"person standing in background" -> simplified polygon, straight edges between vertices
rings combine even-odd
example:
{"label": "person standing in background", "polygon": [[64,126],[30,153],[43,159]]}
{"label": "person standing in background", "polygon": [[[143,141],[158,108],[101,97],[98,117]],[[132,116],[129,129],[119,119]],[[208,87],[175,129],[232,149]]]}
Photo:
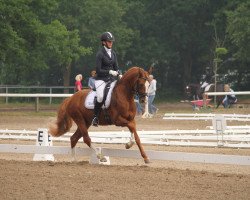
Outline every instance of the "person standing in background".
{"label": "person standing in background", "polygon": [[77,76],[76,74],[75,81],[75,91],[77,92],[82,90],[82,82],[81,82],[83,78],[82,75],[83,74],[78,74]]}
{"label": "person standing in background", "polygon": [[143,113],[143,109],[139,101],[139,97],[136,93],[134,99],[136,106],[136,114],[138,115],[142,115]]}
{"label": "person standing in background", "polygon": [[149,85],[150,83],[148,90],[148,105],[149,113],[151,114],[155,114],[158,110],[153,104],[154,98],[155,100],[156,90],[156,84],[158,82],[154,79],[153,75],[149,75]]}
{"label": "person standing in background", "polygon": [[95,81],[96,71],[94,70],[92,71],[91,72],[91,76],[88,81],[88,87],[92,90],[96,89],[95,88]]}

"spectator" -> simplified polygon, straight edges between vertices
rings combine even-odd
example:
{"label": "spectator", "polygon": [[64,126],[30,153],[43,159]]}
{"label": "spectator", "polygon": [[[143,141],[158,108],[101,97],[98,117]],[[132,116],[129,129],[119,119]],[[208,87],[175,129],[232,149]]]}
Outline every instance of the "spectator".
{"label": "spectator", "polygon": [[[231,95],[226,95],[224,99],[223,98],[222,103],[224,107],[225,108],[230,108],[231,105],[237,103],[237,99],[235,95],[233,94],[229,94]],[[226,84],[224,86],[224,91],[227,92],[235,92],[228,86],[230,85]]]}
{"label": "spectator", "polygon": [[75,84],[75,88],[76,92],[83,90],[82,89],[82,82],[81,82],[83,78],[82,75],[83,74],[78,74],[77,76],[76,74],[75,81],[76,79]]}
{"label": "spectator", "polygon": [[156,90],[156,84],[158,82],[154,79],[153,75],[149,75],[149,85],[150,83],[148,90],[148,105],[149,113],[151,114],[155,114],[158,110],[153,104],[154,98],[155,100]]}
{"label": "spectator", "polygon": [[136,111],[137,115],[139,115],[143,114],[143,109],[139,101],[139,99],[138,95],[135,95],[134,102],[135,100],[136,106]]}
{"label": "spectator", "polygon": [[95,90],[95,81],[96,71],[94,70],[92,71],[91,72],[91,76],[88,81],[88,86],[91,90]]}

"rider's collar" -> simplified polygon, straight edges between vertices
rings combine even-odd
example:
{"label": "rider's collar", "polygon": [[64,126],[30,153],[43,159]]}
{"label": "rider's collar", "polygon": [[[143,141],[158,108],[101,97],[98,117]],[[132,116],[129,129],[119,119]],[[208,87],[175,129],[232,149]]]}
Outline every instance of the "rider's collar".
{"label": "rider's collar", "polygon": [[111,49],[108,49],[105,45],[104,48],[110,57],[111,57]]}

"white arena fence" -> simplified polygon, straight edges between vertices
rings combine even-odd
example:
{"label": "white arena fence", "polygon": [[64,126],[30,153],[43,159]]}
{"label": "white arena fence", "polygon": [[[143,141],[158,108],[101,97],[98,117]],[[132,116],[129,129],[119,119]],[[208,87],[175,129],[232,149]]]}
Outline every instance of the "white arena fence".
{"label": "white arena fence", "polygon": [[[38,113],[39,109],[39,98],[49,98],[51,99],[52,97],[65,98],[70,97],[74,94],[57,94],[41,93],[26,94],[22,93],[24,94],[18,93],[0,93],[0,97],[7,97],[5,98],[12,97],[21,97],[34,98],[36,99],[35,104],[35,109]],[[143,117],[146,118],[148,117],[149,113],[147,112],[145,112]],[[50,103],[51,105],[51,101],[50,99]]]}
{"label": "white arena fence", "polygon": [[[185,146],[196,146],[219,147],[242,148],[250,148],[250,134],[249,126],[228,126],[219,134],[219,129],[213,130],[212,127],[206,127],[209,129],[203,130],[175,130],[153,131],[137,131],[141,139],[142,143],[147,144]],[[27,140],[36,140],[36,145],[1,144],[0,145],[0,152],[5,153],[33,153],[34,155],[33,160],[50,160],[54,161],[54,154],[64,154],[73,156],[74,155],[81,155],[90,156],[90,163],[99,164],[104,164],[106,163],[101,163],[96,159],[96,155],[88,148],[74,148],[73,150],[69,147],[51,146],[52,141],[67,141],[69,143],[72,133],[68,133],[61,137],[52,139],[47,135],[41,144],[38,139],[41,139],[40,131],[16,130],[9,130],[0,130],[0,139]],[[153,160],[163,160],[182,161],[206,163],[230,164],[243,165],[250,165],[250,156],[228,155],[210,154],[175,152],[147,151],[148,156]],[[112,132],[89,132],[93,142],[100,143],[127,143],[130,138],[130,133],[125,131],[116,131]],[[107,159],[107,164],[110,164],[109,156],[114,157],[141,158],[138,150],[129,150],[115,149],[99,148],[99,151],[102,152]],[[46,133],[48,132],[47,129],[43,129]],[[217,118],[219,121],[220,117]]]}
{"label": "white arena fence", "polygon": [[[215,130],[210,128],[202,130],[197,129],[193,130],[172,130],[150,131],[137,131],[143,144],[157,145],[178,146],[189,146],[212,147],[216,147],[241,148],[250,148],[250,126],[243,126],[240,128],[232,128],[232,126],[226,129],[223,135],[218,135]],[[131,135],[129,131],[110,131],[108,132],[89,132],[92,142],[96,143],[111,144],[126,144],[130,139]],[[0,139],[25,140],[37,140],[37,131],[21,130],[0,130]],[[60,137],[51,137],[52,141],[63,142],[69,142],[72,133],[67,133]]]}
{"label": "white arena fence", "polygon": [[206,92],[205,94],[208,96],[216,96],[223,95],[221,96],[226,95],[250,95],[250,91],[237,91],[239,92],[235,91],[233,92]]}
{"label": "white arena fence", "polygon": [[[212,120],[215,116],[215,114],[209,113],[173,113],[165,113],[163,119],[170,120]],[[220,115],[224,116],[227,121],[243,121],[247,122],[250,121],[250,114],[222,114]]]}

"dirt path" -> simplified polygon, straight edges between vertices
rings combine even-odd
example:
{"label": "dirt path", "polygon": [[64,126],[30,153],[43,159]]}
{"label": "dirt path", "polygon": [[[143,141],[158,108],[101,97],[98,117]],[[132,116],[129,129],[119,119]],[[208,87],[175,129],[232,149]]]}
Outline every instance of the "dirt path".
{"label": "dirt path", "polygon": [[153,168],[142,166],[128,166],[124,167],[118,166],[98,166],[90,165],[85,162],[71,163],[29,162],[7,161],[0,160],[0,165],[1,177],[0,181],[1,187],[0,194],[2,199],[73,199],[114,199],[118,200],[131,199],[173,199],[233,199],[249,199],[250,191],[250,176],[218,173],[209,173],[205,171],[181,170],[167,168]]}
{"label": "dirt path", "polygon": [[[223,165],[219,165],[196,163],[164,161],[154,161],[149,165],[145,166],[141,160],[131,159],[111,158],[112,166],[100,166],[88,164],[88,158],[78,158],[78,162],[74,163],[70,162],[70,158],[62,156],[56,156],[57,162],[53,163],[49,162],[35,162],[31,161],[33,155],[21,154],[2,154],[0,156],[0,195],[1,199],[56,199],[60,200],[73,199],[112,199],[116,200],[133,199],[169,199],[173,200],[178,199],[187,199],[191,200],[202,199],[225,199],[229,200],[242,199],[249,199],[250,193],[250,166]],[[169,104],[167,105],[160,105],[160,111],[153,119],[146,119],[136,118],[138,130],[192,129],[197,128],[204,128],[212,123],[208,121],[199,122],[177,121],[166,121],[161,119],[165,112],[176,112],[176,106]],[[0,129],[22,129],[35,130],[39,127],[46,128],[49,123],[56,118],[48,116],[30,116],[26,114],[19,113],[8,113],[2,112],[0,116]],[[209,153],[231,154],[238,155],[250,155],[250,150],[238,149],[205,148],[185,147],[172,147],[153,145],[145,145],[145,150],[175,151]],[[91,127],[90,131],[119,130],[125,130],[127,129],[111,126],[95,128]],[[234,110],[223,110],[221,109],[213,112],[241,113],[248,114],[249,110],[242,109]],[[180,104],[177,111],[182,112],[190,112],[190,107],[184,104]],[[124,148],[124,145],[106,145],[102,144],[103,147],[118,148]],[[17,141],[0,141],[0,143],[16,143]],[[33,143],[31,142],[23,142],[19,141],[19,143]],[[83,146],[82,142],[77,145]]]}

